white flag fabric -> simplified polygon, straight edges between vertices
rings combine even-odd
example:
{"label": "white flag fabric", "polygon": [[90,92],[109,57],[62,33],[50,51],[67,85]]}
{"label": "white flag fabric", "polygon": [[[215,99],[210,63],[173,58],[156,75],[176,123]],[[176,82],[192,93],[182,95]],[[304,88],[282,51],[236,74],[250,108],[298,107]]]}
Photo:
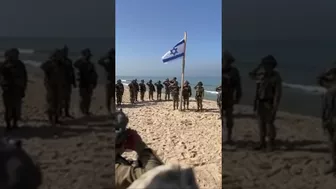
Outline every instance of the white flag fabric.
{"label": "white flag fabric", "polygon": [[185,49],[185,40],[183,39],[178,43],[162,57],[162,59],[163,63],[167,63],[174,60],[184,56],[185,52],[184,53]]}

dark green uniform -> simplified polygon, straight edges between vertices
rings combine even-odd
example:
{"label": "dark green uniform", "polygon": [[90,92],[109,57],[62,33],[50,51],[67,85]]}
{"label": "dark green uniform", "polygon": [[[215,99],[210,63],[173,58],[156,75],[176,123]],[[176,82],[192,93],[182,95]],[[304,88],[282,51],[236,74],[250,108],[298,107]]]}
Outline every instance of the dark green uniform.
{"label": "dark green uniform", "polygon": [[19,60],[19,51],[16,49],[11,49],[5,52],[5,57],[6,59],[0,66],[1,85],[3,93],[3,101],[5,108],[5,115],[6,129],[17,128],[17,122],[20,118],[21,114],[22,99],[25,95],[25,92],[27,84],[27,72],[24,63]]}
{"label": "dark green uniform", "polygon": [[149,82],[147,84],[149,91],[149,100],[155,100],[153,98],[153,94],[155,91],[155,87],[153,83],[152,84],[152,80],[149,80]]}
{"label": "dark green uniform", "polygon": [[223,55],[222,78],[222,100],[223,98],[222,105],[222,111],[225,112],[225,116],[227,132],[227,137],[226,142],[229,144],[233,143],[232,142],[232,132],[234,123],[233,120],[233,105],[239,103],[240,100],[242,95],[241,82],[240,75],[238,69],[232,66],[232,64],[235,60],[231,53],[227,51],[225,51]]}
{"label": "dark green uniform", "polygon": [[83,114],[88,115],[90,115],[90,108],[93,92],[97,85],[98,77],[94,64],[90,60],[92,55],[90,50],[89,49],[85,49],[80,53],[82,54],[82,58],[81,58],[74,63],[74,67],[78,70],[79,80],[79,91],[81,99],[80,102],[80,108]]}
{"label": "dark green uniform", "polygon": [[185,111],[187,105],[187,107],[188,111],[189,109],[189,99],[192,95],[192,90],[190,86],[188,81],[186,81],[183,87],[182,91],[183,101],[183,106]]}
{"label": "dark green uniform", "polygon": [[[274,123],[276,115],[280,101],[282,93],[282,80],[278,72],[274,70],[277,64],[276,59],[270,55],[263,58],[261,64],[249,74],[251,78],[257,81],[257,92],[256,96],[257,98],[257,102],[256,109],[258,117],[260,133],[260,146],[256,149],[262,149],[267,146],[268,151],[272,151],[274,147],[274,143],[276,135],[276,129]],[[266,145],[266,136],[268,136],[268,145]]]}
{"label": "dark green uniform", "polygon": [[70,114],[70,107],[71,101],[72,87],[76,87],[76,82],[74,70],[72,62],[72,60],[68,58],[68,48],[65,46],[62,50],[64,58],[63,60],[66,67],[66,83],[64,89],[64,97],[61,109],[61,111],[60,115],[62,115],[64,111],[64,113],[66,117],[72,117]]}
{"label": "dark green uniform", "polygon": [[138,154],[138,158],[139,162],[136,166],[132,165],[132,162],[130,162],[125,159],[120,155],[117,155],[115,163],[115,177],[116,189],[125,189],[128,187],[136,180],[145,173],[150,170],[158,166],[162,165],[162,163],[156,156],[152,151],[151,149],[147,148]]}
{"label": "dark green uniform", "polygon": [[119,105],[119,107],[122,103],[122,99],[124,92],[124,86],[121,81],[120,78],[117,82],[116,87],[115,85],[116,89],[117,105]]}
{"label": "dark green uniform", "polygon": [[133,104],[135,103],[135,87],[133,79],[132,82],[128,84],[130,95],[130,103]]}
{"label": "dark green uniform", "polygon": [[331,156],[332,166],[328,169],[327,169],[325,173],[327,174],[336,172],[336,100],[335,102],[336,94],[336,68],[328,70],[326,73],[321,74],[318,78],[318,84],[323,87],[327,89],[327,92],[323,95],[322,102],[322,125],[323,129],[327,131],[328,135],[329,145]]}
{"label": "dark green uniform", "polygon": [[194,87],[195,91],[196,95],[195,93],[195,98],[197,105],[197,111],[202,111],[203,109],[203,104],[202,104],[204,97],[204,91],[205,93],[204,89],[203,84],[202,82],[198,82],[198,84]]}
{"label": "dark green uniform", "polygon": [[173,100],[173,109],[175,109],[173,110],[178,109],[179,103],[179,96],[180,86],[179,88],[178,83],[175,78],[170,82],[170,86],[169,86]]}
{"label": "dark green uniform", "polygon": [[146,90],[146,86],[143,79],[142,81],[141,79],[141,83],[139,84],[140,94],[141,101],[144,101],[144,98]]}
{"label": "dark green uniform", "polygon": [[59,118],[64,97],[64,90],[66,83],[66,79],[67,69],[63,61],[63,56],[61,50],[56,50],[49,60],[41,64],[40,68],[44,71],[45,76],[44,81],[46,89],[47,112],[49,120],[52,126],[54,126],[59,122]]}
{"label": "dark green uniform", "polygon": [[164,81],[163,85],[165,86],[165,100],[170,100],[170,89],[169,88],[170,82],[168,78]]}
{"label": "dark green uniform", "polygon": [[139,87],[139,85],[137,82],[137,79],[134,80],[135,92],[134,93],[135,97],[134,97],[136,102],[138,102]]}
{"label": "dark green uniform", "polygon": [[101,58],[98,62],[98,64],[102,66],[104,69],[106,73],[107,77],[107,81],[105,85],[106,91],[106,98],[105,103],[106,101],[106,107],[109,113],[111,112],[111,101],[113,101],[112,105],[113,107],[113,109],[115,109],[114,104],[115,106],[115,96],[114,98],[115,92],[115,75],[115,53],[114,49],[113,49],[109,51],[108,56],[104,57]]}
{"label": "dark green uniform", "polygon": [[164,87],[161,83],[161,81],[157,81],[159,82],[155,83],[157,95],[157,100],[161,100],[161,96],[163,87]]}

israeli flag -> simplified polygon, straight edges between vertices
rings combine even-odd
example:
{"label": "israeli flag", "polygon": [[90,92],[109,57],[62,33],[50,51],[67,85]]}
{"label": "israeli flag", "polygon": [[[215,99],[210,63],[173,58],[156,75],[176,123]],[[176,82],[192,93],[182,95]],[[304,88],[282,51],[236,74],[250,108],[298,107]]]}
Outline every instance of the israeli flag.
{"label": "israeli flag", "polygon": [[184,53],[185,49],[185,40],[183,39],[178,43],[162,57],[163,64],[164,62],[165,64],[171,61],[179,58],[184,56],[185,52]]}

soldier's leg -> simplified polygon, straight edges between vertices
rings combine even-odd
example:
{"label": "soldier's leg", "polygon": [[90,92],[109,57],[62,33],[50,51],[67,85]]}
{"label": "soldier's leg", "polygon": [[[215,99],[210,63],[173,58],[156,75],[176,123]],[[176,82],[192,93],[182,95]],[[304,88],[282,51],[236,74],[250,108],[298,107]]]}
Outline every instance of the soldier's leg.
{"label": "soldier's leg", "polygon": [[138,90],[136,93],[135,100],[137,103],[138,101],[138,92],[139,94]]}
{"label": "soldier's leg", "polygon": [[7,93],[9,92],[4,91],[3,94],[3,101],[5,108],[4,119],[6,123],[6,130],[8,130],[12,128],[11,121],[11,112],[12,114],[10,106],[11,103],[10,100],[10,94]]}
{"label": "soldier's leg", "polygon": [[225,116],[226,122],[227,134],[227,138],[226,142],[229,144],[233,143],[232,142],[232,132],[234,123],[233,116],[233,107],[229,107],[225,108]]}
{"label": "soldier's leg", "polygon": [[87,112],[85,113],[90,114],[90,110],[92,99],[93,93],[93,89],[88,89],[88,93],[87,100],[86,108]]}
{"label": "soldier's leg", "polygon": [[87,99],[86,94],[86,89],[84,88],[80,88],[80,109],[83,114],[85,114],[86,110],[85,109],[86,97]]}
{"label": "soldier's leg", "polygon": [[257,110],[258,115],[257,115],[259,130],[260,143],[259,146],[256,147],[256,150],[260,150],[265,148],[266,146],[266,135],[267,130],[266,126],[267,122],[265,115],[265,112],[266,110],[264,106],[264,103],[260,102],[258,105]]}
{"label": "soldier's leg", "polygon": [[336,173],[336,137],[335,133],[336,133],[335,127],[336,125],[330,124],[327,128],[328,136],[328,140],[330,152],[331,158],[331,165],[326,171],[325,169],[325,174],[327,174]]}
{"label": "soldier's leg", "polygon": [[187,110],[189,110],[189,96],[187,99]]}
{"label": "soldier's leg", "polygon": [[200,101],[200,110],[203,111],[203,98],[201,96]]}
{"label": "soldier's leg", "polygon": [[65,116],[68,117],[73,117],[70,115],[70,111],[71,97],[72,92],[71,87],[71,85],[68,90],[69,91],[66,91],[65,105],[64,109],[65,107]]}

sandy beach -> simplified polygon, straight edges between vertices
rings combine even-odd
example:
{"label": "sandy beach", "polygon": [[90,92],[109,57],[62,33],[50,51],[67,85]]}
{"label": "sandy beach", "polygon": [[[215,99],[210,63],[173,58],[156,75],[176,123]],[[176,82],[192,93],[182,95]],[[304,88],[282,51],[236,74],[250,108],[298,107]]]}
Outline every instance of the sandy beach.
{"label": "sandy beach", "polygon": [[257,123],[254,118],[251,107],[241,106],[236,106],[236,117],[234,133],[235,146],[223,146],[223,188],[230,189],[261,189],[265,188],[274,189],[330,189],[336,187],[336,181],[334,175],[329,175],[325,176],[323,172],[329,166],[330,158],[328,147],[326,142],[327,138],[322,129],[320,119],[312,117],[303,116],[282,112],[278,113],[276,124],[278,133],[277,134],[278,143],[277,150],[271,153],[258,152],[253,150],[259,139]]}
{"label": "sandy beach", "polygon": [[[196,106],[196,102],[193,100],[190,101],[190,109],[183,112],[177,110],[173,110],[172,101],[148,101],[147,93],[145,97],[146,102],[140,102],[134,105],[129,105],[129,93],[126,89],[123,99],[126,103],[123,107],[124,112],[128,114],[130,120],[129,127],[138,131],[146,143],[157,152],[158,156],[166,163],[178,163],[184,166],[193,167],[195,171],[200,188],[215,189],[221,188],[221,178],[222,174],[221,159],[221,121],[219,118],[219,112],[215,101],[203,101],[205,112],[195,112]],[[126,155],[132,156],[131,153]],[[153,98],[156,99],[156,94]]]}
{"label": "sandy beach", "polygon": [[[81,117],[78,106],[79,102],[77,89],[73,90],[72,103],[72,114],[77,118],[73,120],[64,120],[64,125],[53,128],[47,122],[45,113],[45,90],[43,85],[42,74],[38,69],[27,66],[29,73],[29,80],[28,89],[24,100],[21,126],[22,128],[12,133],[14,137],[23,139],[23,146],[28,153],[32,155],[34,159],[38,161],[43,171],[43,185],[39,188],[44,189],[93,189],[111,189],[114,184],[114,138],[112,128],[106,124],[107,117],[103,115],[107,112],[103,107],[104,91],[103,87],[98,87],[94,95],[94,102],[92,105],[92,112],[95,116],[91,118]],[[2,129],[4,128],[3,113],[3,103],[1,99],[0,103],[1,121]]]}

